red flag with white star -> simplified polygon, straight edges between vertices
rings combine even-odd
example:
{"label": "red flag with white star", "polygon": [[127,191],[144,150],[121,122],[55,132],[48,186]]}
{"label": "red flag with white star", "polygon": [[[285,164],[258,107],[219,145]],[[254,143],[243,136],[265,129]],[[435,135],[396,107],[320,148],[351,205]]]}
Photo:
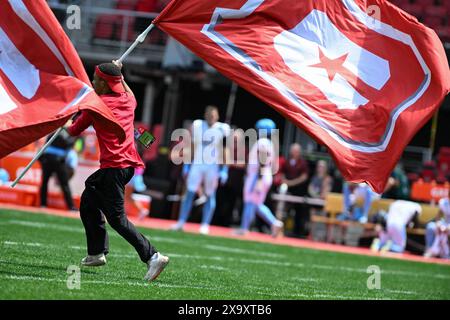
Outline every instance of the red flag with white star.
{"label": "red flag with white star", "polygon": [[[415,134],[431,117],[448,93],[450,86],[450,73],[444,49],[435,32],[421,24],[413,17],[385,0],[217,0],[213,1],[193,0],[187,1],[173,0],[153,23],[171,35],[226,76],[268,104],[327,147],[345,178],[350,181],[367,183],[378,193],[383,192],[388,178],[405,147]],[[378,17],[372,17],[366,12],[378,12]]]}

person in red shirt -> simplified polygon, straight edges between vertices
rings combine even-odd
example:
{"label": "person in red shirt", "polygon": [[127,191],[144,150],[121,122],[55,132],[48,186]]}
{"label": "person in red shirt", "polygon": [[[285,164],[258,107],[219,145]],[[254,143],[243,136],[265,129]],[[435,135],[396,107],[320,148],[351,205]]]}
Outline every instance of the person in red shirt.
{"label": "person in red shirt", "polygon": [[88,111],[83,111],[79,117],[66,129],[71,136],[76,136],[92,125],[96,132],[100,150],[100,168],[86,180],[85,189],[81,197],[80,214],[86,233],[88,255],[80,262],[84,266],[100,266],[106,264],[106,255],[109,251],[108,240],[103,214],[111,227],[115,230],[136,249],[141,260],[147,264],[148,270],[144,280],[154,281],[169,262],[169,258],[160,254],[150,243],[146,237],[137,231],[133,224],[127,219],[124,207],[124,192],[125,186],[133,177],[135,168],[143,168],[144,164],[137,152],[134,140],[134,113],[137,103],[133,93],[124,80],[121,72],[122,64],[113,60],[113,63],[105,63],[96,67],[94,76],[93,85],[96,92],[111,110],[117,121],[123,128],[126,134],[125,142],[121,143],[114,133],[109,131],[92,117]]}
{"label": "person in red shirt", "polygon": [[[307,161],[302,156],[302,149],[300,144],[295,143],[290,146],[289,157],[280,168],[281,173],[282,171],[282,184],[287,185],[287,190],[290,194],[298,196],[305,196],[307,191],[307,183],[309,176],[309,169]],[[307,232],[305,226],[308,220],[307,216],[309,212],[308,206],[304,204],[294,204],[295,214],[294,235],[299,236],[306,236]]]}

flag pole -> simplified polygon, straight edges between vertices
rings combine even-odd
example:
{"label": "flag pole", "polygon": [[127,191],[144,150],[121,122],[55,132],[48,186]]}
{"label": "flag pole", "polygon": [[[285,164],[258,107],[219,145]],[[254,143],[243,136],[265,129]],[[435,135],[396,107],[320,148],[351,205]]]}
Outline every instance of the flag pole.
{"label": "flag pole", "polygon": [[10,187],[14,188],[17,184],[23,177],[26,173],[33,165],[39,158],[44,152],[59,135],[63,129],[65,128],[61,127],[55,133],[47,142],[38,152],[35,156],[20,174],[15,180]]}
{"label": "flag pole", "polygon": [[119,59],[118,62],[123,62],[128,56],[137,46],[139,44],[144,42],[146,38],[150,31],[154,28],[154,24],[153,23],[149,25],[137,38],[134,42]]}
{"label": "flag pole", "polygon": [[226,114],[226,123],[231,123],[232,118],[234,111],[237,94],[238,86],[233,80],[232,85],[230,91]]}
{"label": "flag pole", "polygon": [[433,156],[433,152],[434,154],[436,136],[438,123],[439,109],[438,109],[436,113],[434,115],[432,121],[431,133],[430,138],[430,143],[431,159]]}
{"label": "flag pole", "polygon": [[[54,134],[47,142],[38,152],[35,156],[11,185],[13,189],[17,184],[23,177],[44,152],[50,145],[60,134],[65,127],[60,127]],[[118,60],[118,62],[123,62],[129,55],[139,44],[144,42],[147,36],[154,27],[153,23],[143,31],[137,38],[134,42]]]}

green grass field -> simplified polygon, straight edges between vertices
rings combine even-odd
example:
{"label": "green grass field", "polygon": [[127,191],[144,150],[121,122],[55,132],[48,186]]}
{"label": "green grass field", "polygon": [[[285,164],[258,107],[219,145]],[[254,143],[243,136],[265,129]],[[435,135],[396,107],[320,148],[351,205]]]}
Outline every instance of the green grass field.
{"label": "green grass field", "polygon": [[[147,229],[141,229],[161,252],[170,256],[171,262],[158,280],[150,284],[142,280],[147,268],[139,259],[133,248],[110,229],[110,252],[107,265],[100,268],[81,268],[81,289],[71,290],[67,289],[67,268],[71,265],[77,265],[85,253],[85,240],[81,220],[13,211],[0,210],[0,299],[259,299],[450,299],[450,267],[382,258],[336,253],[189,234]],[[367,286],[367,267],[377,265],[381,270],[381,289],[369,290]]]}

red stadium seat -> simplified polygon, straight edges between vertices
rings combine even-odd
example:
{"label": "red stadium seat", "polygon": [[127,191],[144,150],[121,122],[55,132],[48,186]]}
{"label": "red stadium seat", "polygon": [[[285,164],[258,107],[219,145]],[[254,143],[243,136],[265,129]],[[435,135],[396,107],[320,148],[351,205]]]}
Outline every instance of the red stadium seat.
{"label": "red stadium seat", "polygon": [[443,19],[439,17],[433,16],[426,16],[423,21],[424,24],[430,28],[435,30],[436,32],[438,28],[443,25]]}
{"label": "red stadium seat", "polygon": [[[116,34],[115,38],[119,40],[123,40],[122,39],[123,28],[125,28],[125,21],[126,17],[122,16],[119,16],[116,21]],[[127,28],[125,40],[128,41],[134,41],[135,39],[134,25],[135,21],[133,17],[128,17],[128,28]]]}
{"label": "red stadium seat", "polygon": [[415,0],[414,3],[420,5],[424,8],[431,6],[433,6],[435,4],[435,0]]}
{"label": "red stadium seat", "polygon": [[439,184],[443,184],[448,181],[446,174],[445,174],[442,172],[438,173],[438,174],[436,178],[436,182]]}
{"label": "red stadium seat", "polygon": [[443,6],[431,6],[425,8],[425,15],[428,17],[436,17],[442,19],[440,20],[445,20],[447,16],[447,12],[448,12],[447,8]]}
{"label": "red stadium seat", "polygon": [[[445,173],[450,173],[450,148],[446,147],[441,147],[441,149],[439,151],[438,158],[437,156],[438,162],[438,167],[441,168],[442,168],[444,163],[447,164],[447,171],[449,171]],[[448,32],[450,37],[450,27],[447,27]]]}
{"label": "red stadium seat", "polygon": [[446,7],[447,11],[450,12],[450,1],[446,0],[442,0],[441,3],[442,6]]}
{"label": "red stadium seat", "polygon": [[450,42],[450,26],[439,26],[436,30],[436,32],[441,39],[442,41],[446,42]]}
{"label": "red stadium seat", "polygon": [[127,10],[134,11],[136,7],[136,0],[117,0],[116,9],[123,10]]}
{"label": "red stadium seat", "polygon": [[406,4],[402,6],[402,8],[403,10],[414,16],[418,19],[422,18],[424,11],[422,6],[417,4]]}
{"label": "red stadium seat", "polygon": [[418,181],[420,177],[419,174],[412,172],[407,174],[407,177],[411,185],[414,182]]}
{"label": "red stadium seat", "polygon": [[450,147],[441,147],[439,150],[439,155],[446,155],[450,156]]}
{"label": "red stadium seat", "polygon": [[410,2],[407,0],[391,0],[390,2],[395,5],[401,8],[402,8],[402,6]]}
{"label": "red stadium seat", "polygon": [[94,32],[93,37],[99,39],[108,39],[108,40],[113,38],[114,34],[115,23],[117,19],[117,15],[98,15],[96,19]]}
{"label": "red stadium seat", "polygon": [[427,161],[423,163],[423,168],[420,173],[420,177],[426,182],[431,182],[431,181],[436,179],[436,165],[435,161]]}

